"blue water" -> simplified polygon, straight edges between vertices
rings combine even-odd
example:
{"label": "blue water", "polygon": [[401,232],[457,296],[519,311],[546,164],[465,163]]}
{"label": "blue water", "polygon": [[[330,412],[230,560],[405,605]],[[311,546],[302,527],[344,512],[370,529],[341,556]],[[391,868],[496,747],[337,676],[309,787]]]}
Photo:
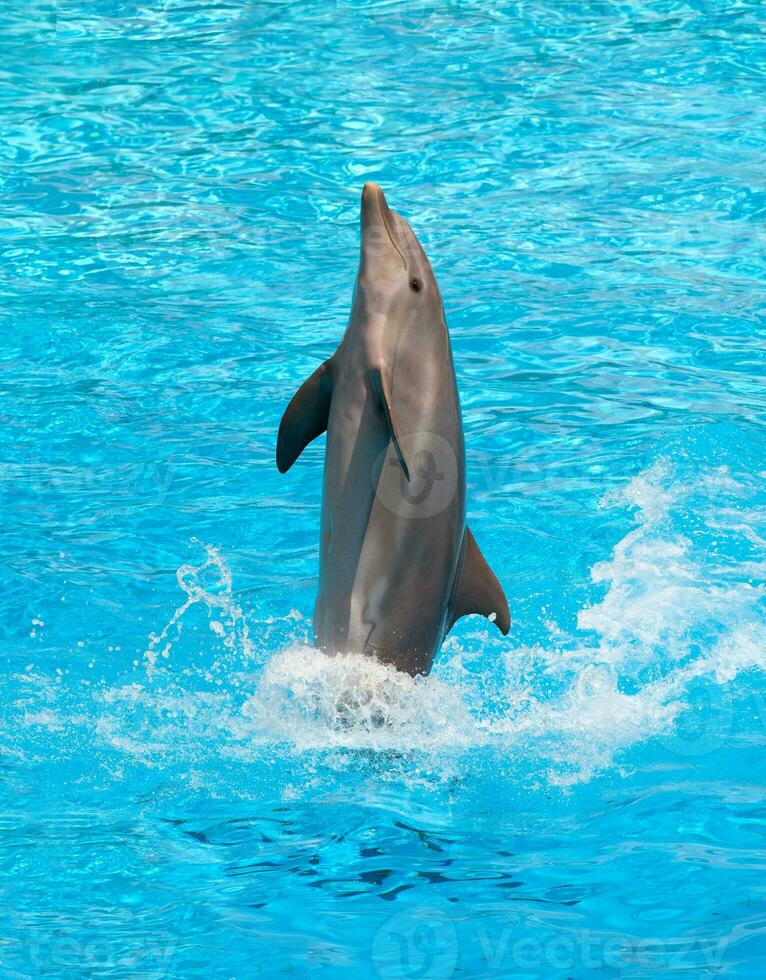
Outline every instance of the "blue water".
{"label": "blue water", "polygon": [[[516,3],[192,0],[9,0],[0,10],[1,364],[0,976],[5,977],[660,977],[675,975],[761,978],[766,970],[766,585],[766,184],[766,12],[756,0],[520,0]],[[414,680],[357,657],[328,661],[309,647],[317,573],[322,439],[282,478],[273,463],[277,423],[297,384],[335,348],[346,322],[357,259],[359,189],[372,178],[419,233],[442,286],[466,425],[470,525],[509,596],[514,625],[507,640],[478,617],[460,621],[427,679]]]}

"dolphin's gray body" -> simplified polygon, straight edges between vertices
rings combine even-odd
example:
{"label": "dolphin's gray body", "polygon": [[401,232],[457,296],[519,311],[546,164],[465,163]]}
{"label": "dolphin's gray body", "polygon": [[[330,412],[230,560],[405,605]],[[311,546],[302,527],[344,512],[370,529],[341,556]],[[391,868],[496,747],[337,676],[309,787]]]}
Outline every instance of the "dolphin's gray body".
{"label": "dolphin's gray body", "polygon": [[493,618],[504,635],[510,628],[508,604],[499,583],[482,556],[465,521],[465,467],[463,429],[450,344],[439,289],[428,260],[408,223],[389,208],[380,187],[368,182],[362,192],[361,257],[349,324],[338,349],[299,389],[283,415],[277,442],[277,465],[285,473],[309,442],[327,430],[321,533],[320,583],[313,626],[318,647],[328,653],[365,652],[412,674],[428,673],[442,641],[457,618],[474,612]]}

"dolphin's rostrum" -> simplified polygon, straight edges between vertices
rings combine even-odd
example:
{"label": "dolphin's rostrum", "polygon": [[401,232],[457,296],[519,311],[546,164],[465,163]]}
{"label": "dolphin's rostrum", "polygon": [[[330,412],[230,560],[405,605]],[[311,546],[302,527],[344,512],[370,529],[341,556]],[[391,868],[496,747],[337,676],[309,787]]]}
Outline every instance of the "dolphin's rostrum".
{"label": "dolphin's rostrum", "polygon": [[313,626],[318,647],[328,653],[364,652],[412,674],[428,673],[441,642],[459,617],[477,612],[494,620],[504,636],[510,628],[509,608],[502,589],[482,555],[465,520],[465,464],[463,430],[451,350],[440,292],[428,259],[408,223],[389,207],[380,186],[367,182],[362,193],[360,262],[349,323],[338,350],[302,384],[283,414],[277,441],[277,466],[284,474],[309,442],[327,430],[321,529],[320,583]]}

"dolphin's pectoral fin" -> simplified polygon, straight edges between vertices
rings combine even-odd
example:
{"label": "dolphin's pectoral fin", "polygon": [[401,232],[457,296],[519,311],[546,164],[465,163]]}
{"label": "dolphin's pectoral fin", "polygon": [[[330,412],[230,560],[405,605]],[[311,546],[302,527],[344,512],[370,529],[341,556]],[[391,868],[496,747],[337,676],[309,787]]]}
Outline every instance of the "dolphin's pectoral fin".
{"label": "dolphin's pectoral fin", "polygon": [[332,358],[318,367],[314,372],[301,386],[293,397],[282,417],[277,440],[276,459],[279,471],[284,474],[292,465],[309,442],[321,435],[327,428],[333,386],[332,371]]}
{"label": "dolphin's pectoral fin", "polygon": [[447,633],[460,617],[471,614],[479,614],[492,619],[503,635],[507,635],[510,628],[510,614],[507,600],[500,584],[481,553],[469,528],[466,526],[464,541],[464,557],[453,590],[448,618]]}
{"label": "dolphin's pectoral fin", "polygon": [[410,481],[409,469],[401,449],[399,433],[394,413],[392,409],[389,389],[385,378],[380,368],[374,368],[369,371],[368,375],[373,392],[386,419],[391,439],[402,470],[406,479]]}

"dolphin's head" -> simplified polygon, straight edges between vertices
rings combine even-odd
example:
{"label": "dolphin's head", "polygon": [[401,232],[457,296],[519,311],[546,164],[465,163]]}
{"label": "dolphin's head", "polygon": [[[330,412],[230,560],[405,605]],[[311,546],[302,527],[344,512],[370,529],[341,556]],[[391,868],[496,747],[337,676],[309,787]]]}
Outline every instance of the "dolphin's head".
{"label": "dolphin's head", "polygon": [[441,297],[430,263],[409,224],[398,214],[390,209],[380,186],[372,181],[364,185],[361,204],[361,251],[355,301],[367,314],[394,317],[404,325],[416,319],[420,320],[429,313],[442,317]]}

